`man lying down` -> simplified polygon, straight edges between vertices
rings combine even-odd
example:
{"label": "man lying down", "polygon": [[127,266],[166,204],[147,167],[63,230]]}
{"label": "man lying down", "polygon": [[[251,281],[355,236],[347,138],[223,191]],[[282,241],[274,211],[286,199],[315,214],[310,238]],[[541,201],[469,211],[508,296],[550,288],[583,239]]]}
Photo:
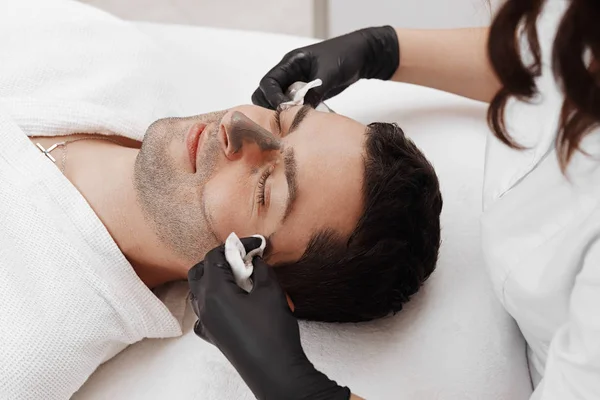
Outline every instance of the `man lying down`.
{"label": "man lying down", "polygon": [[242,237],[258,233],[268,238],[264,259],[274,267],[279,280],[293,302],[296,315],[301,318],[339,322],[371,320],[399,310],[434,269],[440,240],[439,215],[442,203],[435,172],[424,156],[395,124],[377,123],[366,126],[343,116],[316,111],[308,106],[298,106],[276,112],[248,105],[224,111],[184,118],[161,119],[150,125],[141,144],[114,136],[86,135],[29,138],[41,151],[62,143],[48,154],[87,201],[140,279],[150,288],[172,281],[186,279],[189,268],[202,259],[209,250],[223,243],[231,231]]}
{"label": "man lying down", "polygon": [[[151,293],[143,290],[139,281],[151,288],[186,277],[188,269],[204,257],[207,251],[223,242],[231,231],[242,237],[257,233],[269,238],[265,258],[274,267],[280,282],[293,302],[297,317],[325,321],[364,321],[398,311],[434,270],[440,239],[439,215],[442,203],[435,171],[415,145],[394,124],[376,123],[366,126],[346,117],[299,106],[276,112],[253,106],[241,106],[225,111],[189,117],[161,119],[149,126],[142,144],[124,137],[93,134],[27,138],[14,124],[11,131],[4,129],[0,147],[2,263],[10,263],[1,283],[2,298],[26,291],[28,295],[10,308],[2,307],[3,343],[10,350],[28,348],[31,360],[2,362],[0,381],[36,385],[28,379],[45,367],[44,354],[87,355],[87,369],[115,354],[126,344],[148,337],[177,336],[179,326]],[[62,270],[45,267],[47,259],[63,259]],[[22,337],[9,334],[8,329],[25,333]],[[23,267],[28,270],[21,280],[18,275]]]}
{"label": "man lying down", "polygon": [[191,90],[189,82],[177,78],[178,65],[170,65],[168,53],[134,26],[77,2],[23,0],[0,5],[0,53],[9,55],[0,64],[0,304],[0,399],[62,399],[71,397],[99,365],[133,343],[146,338],[175,337],[182,334],[181,317],[187,293],[164,292],[166,282],[185,280],[189,269],[234,231],[240,237],[260,233],[269,239],[265,257],[294,304],[296,317],[324,321],[363,321],[399,310],[434,270],[440,239],[439,216],[442,202],[434,170],[414,144],[395,125],[379,123],[366,126],[345,117],[297,106],[278,113],[253,106],[242,106],[219,112],[185,118],[159,118],[187,114],[173,104]]}

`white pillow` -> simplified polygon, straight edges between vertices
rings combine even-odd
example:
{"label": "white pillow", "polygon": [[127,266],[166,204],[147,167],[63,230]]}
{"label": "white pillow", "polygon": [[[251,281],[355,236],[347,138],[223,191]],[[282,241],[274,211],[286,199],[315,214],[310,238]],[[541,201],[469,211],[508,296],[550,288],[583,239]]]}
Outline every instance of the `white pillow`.
{"label": "white pillow", "polygon": [[[531,393],[524,341],[515,323],[495,298],[487,276],[480,249],[479,224],[485,143],[485,105],[432,90],[407,85],[379,82],[360,82],[327,103],[332,109],[366,123],[377,121],[397,122],[422,149],[437,168],[444,198],[444,209],[442,214],[443,244],[437,269],[423,289],[397,316],[366,324],[346,325],[301,323],[302,338],[307,353],[313,362],[332,378],[371,399],[527,399]],[[173,85],[186,85],[188,94],[181,101],[187,114],[196,114],[248,102],[261,76],[288,51],[312,40],[287,36],[214,29],[138,24],[179,67],[171,72]],[[162,399],[166,398],[249,399],[253,397],[235,371],[214,347],[195,337],[191,329],[195,316],[188,308],[184,337],[175,339],[144,341],[134,345],[98,369],[75,397],[79,399]]]}

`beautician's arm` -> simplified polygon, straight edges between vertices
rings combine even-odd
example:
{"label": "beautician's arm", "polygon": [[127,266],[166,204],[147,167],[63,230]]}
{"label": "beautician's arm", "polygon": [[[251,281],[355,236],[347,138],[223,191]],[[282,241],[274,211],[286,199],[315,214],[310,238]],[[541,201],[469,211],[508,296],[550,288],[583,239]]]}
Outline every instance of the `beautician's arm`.
{"label": "beautician's arm", "polygon": [[393,75],[391,80],[425,86],[449,92],[488,103],[500,88],[500,84],[489,62],[487,54],[487,41],[489,33],[489,28],[466,28],[447,30],[416,30],[396,29],[401,54],[399,67]]}
{"label": "beautician's arm", "polygon": [[[258,399],[321,400],[336,400],[361,399],[351,395],[350,390],[339,385],[317,370],[306,356],[302,348],[298,323],[289,308],[285,294],[274,277],[272,269],[260,258],[254,258],[253,289],[249,294],[237,287],[221,246],[210,251],[204,260],[189,271],[188,280],[192,295],[192,305],[199,319],[194,328],[196,334],[215,345],[235,368]],[[243,238],[242,242],[248,251],[261,245],[260,238]]]}
{"label": "beautician's arm", "polygon": [[305,97],[305,102],[314,105],[336,95],[360,79],[396,80],[435,88],[478,100],[489,102],[501,86],[488,61],[487,48],[488,28],[480,28],[445,30],[415,30],[395,29],[389,26],[363,29],[308,46],[293,50],[284,56],[282,60],[264,76],[252,97],[253,103],[269,108],[275,108],[287,99],[284,95],[286,88],[296,81],[307,82],[319,78],[324,84],[310,90]]}

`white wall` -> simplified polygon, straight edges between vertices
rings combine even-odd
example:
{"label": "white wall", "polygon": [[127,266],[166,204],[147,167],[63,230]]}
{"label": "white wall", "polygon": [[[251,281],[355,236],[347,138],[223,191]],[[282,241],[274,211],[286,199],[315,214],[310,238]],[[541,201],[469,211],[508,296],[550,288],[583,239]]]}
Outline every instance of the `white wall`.
{"label": "white wall", "polygon": [[488,25],[490,18],[489,1],[496,6],[501,0],[308,0],[117,0],[79,0],[105,10],[127,20],[136,20],[254,30],[283,33],[301,36],[331,37],[367,26],[388,24],[410,28],[445,28]]}
{"label": "white wall", "polygon": [[410,28],[450,28],[480,26],[490,25],[492,10],[496,9],[501,0],[459,0],[329,0],[328,30],[329,37],[341,34],[367,26],[380,25],[389,25]]}
{"label": "white wall", "polygon": [[306,0],[284,1],[276,0],[110,0],[79,0],[128,20],[145,21],[193,25],[283,33],[301,36],[313,36],[313,2]]}

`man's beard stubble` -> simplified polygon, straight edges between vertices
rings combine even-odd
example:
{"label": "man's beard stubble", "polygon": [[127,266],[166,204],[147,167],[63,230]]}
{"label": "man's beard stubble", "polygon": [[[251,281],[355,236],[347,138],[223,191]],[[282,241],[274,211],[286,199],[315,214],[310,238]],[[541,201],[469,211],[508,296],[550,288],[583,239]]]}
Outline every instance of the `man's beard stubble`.
{"label": "man's beard stubble", "polygon": [[[183,119],[173,118],[158,120],[148,128],[134,166],[134,180],[137,196],[145,218],[154,225],[158,238],[178,255],[193,263],[202,260],[209,249],[219,244],[209,228],[209,223],[204,217],[204,212],[201,208],[203,188],[213,174],[218,157],[219,145],[216,135],[218,131],[220,122],[226,111],[187,118],[190,123],[182,123]],[[172,156],[167,151],[172,140],[180,141],[185,145],[186,135],[190,126],[197,122],[209,123],[216,122],[215,127],[211,132],[206,131],[202,134],[210,134],[209,138],[204,139],[204,147],[198,156],[203,158],[196,174],[187,174],[182,171],[178,171]]]}

